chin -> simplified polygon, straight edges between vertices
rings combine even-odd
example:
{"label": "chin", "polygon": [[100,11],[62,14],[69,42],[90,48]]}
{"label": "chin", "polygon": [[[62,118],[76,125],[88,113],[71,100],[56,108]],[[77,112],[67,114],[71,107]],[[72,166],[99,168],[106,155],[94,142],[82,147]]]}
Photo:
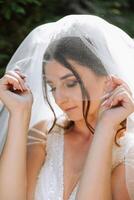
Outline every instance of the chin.
{"label": "chin", "polygon": [[66,112],[66,114],[70,120],[75,121],[79,121],[83,119],[83,114],[81,110],[82,109],[76,108],[73,110],[69,110],[71,111]]}
{"label": "chin", "polygon": [[79,121],[83,119],[83,115],[82,115],[75,113],[73,114],[69,114],[71,115],[67,114],[67,115],[70,120],[75,121]]}

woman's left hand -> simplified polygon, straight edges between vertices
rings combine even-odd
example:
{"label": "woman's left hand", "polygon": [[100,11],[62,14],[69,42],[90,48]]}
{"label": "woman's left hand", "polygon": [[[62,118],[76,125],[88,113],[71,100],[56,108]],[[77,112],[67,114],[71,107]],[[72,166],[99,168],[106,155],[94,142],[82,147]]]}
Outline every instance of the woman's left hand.
{"label": "woman's left hand", "polygon": [[107,96],[100,106],[99,119],[99,121],[103,121],[105,123],[110,123],[116,127],[132,113],[134,112],[134,100],[132,96],[132,94],[129,87],[128,86],[123,80],[117,77],[112,75],[111,78],[110,82],[107,88],[106,89]]}

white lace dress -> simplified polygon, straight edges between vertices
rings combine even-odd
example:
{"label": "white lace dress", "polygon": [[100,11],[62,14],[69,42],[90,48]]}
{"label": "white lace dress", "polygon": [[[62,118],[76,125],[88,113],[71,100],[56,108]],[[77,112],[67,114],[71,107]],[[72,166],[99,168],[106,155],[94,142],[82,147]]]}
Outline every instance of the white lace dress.
{"label": "white lace dress", "polygon": [[[64,151],[64,134],[63,129],[59,128],[58,127],[56,131],[55,129],[52,133],[48,134],[47,145],[47,156],[45,162],[45,163],[42,167],[38,177],[37,182],[35,193],[35,197],[34,200],[63,200],[63,195],[64,185],[63,181],[64,177],[63,171]],[[113,156],[112,169],[116,166],[121,162],[123,162],[124,158],[124,154],[122,150],[114,145],[113,148]],[[79,182],[78,182],[71,194],[68,200],[75,200],[76,193],[78,188]]]}

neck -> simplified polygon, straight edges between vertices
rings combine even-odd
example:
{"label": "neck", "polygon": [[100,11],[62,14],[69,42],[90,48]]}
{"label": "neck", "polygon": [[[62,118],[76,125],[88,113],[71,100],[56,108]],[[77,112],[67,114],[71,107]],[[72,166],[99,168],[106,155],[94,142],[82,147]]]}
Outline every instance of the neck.
{"label": "neck", "polygon": [[[74,131],[75,132],[81,136],[86,139],[88,139],[92,137],[93,137],[93,135],[89,129],[88,128],[84,120],[83,119],[79,121],[77,121],[75,122]],[[88,120],[88,121],[91,126],[93,127],[91,128],[95,128],[96,123],[96,119],[94,118],[89,117],[91,118]]]}

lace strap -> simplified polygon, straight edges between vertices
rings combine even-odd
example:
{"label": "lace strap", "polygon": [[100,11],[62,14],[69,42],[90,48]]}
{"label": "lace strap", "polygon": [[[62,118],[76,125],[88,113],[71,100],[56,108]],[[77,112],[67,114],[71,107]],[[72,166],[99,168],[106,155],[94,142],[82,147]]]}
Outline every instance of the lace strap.
{"label": "lace strap", "polygon": [[37,143],[46,143],[47,137],[45,133],[35,128],[31,128],[29,131],[29,132],[27,140],[27,145],[29,145]]}

